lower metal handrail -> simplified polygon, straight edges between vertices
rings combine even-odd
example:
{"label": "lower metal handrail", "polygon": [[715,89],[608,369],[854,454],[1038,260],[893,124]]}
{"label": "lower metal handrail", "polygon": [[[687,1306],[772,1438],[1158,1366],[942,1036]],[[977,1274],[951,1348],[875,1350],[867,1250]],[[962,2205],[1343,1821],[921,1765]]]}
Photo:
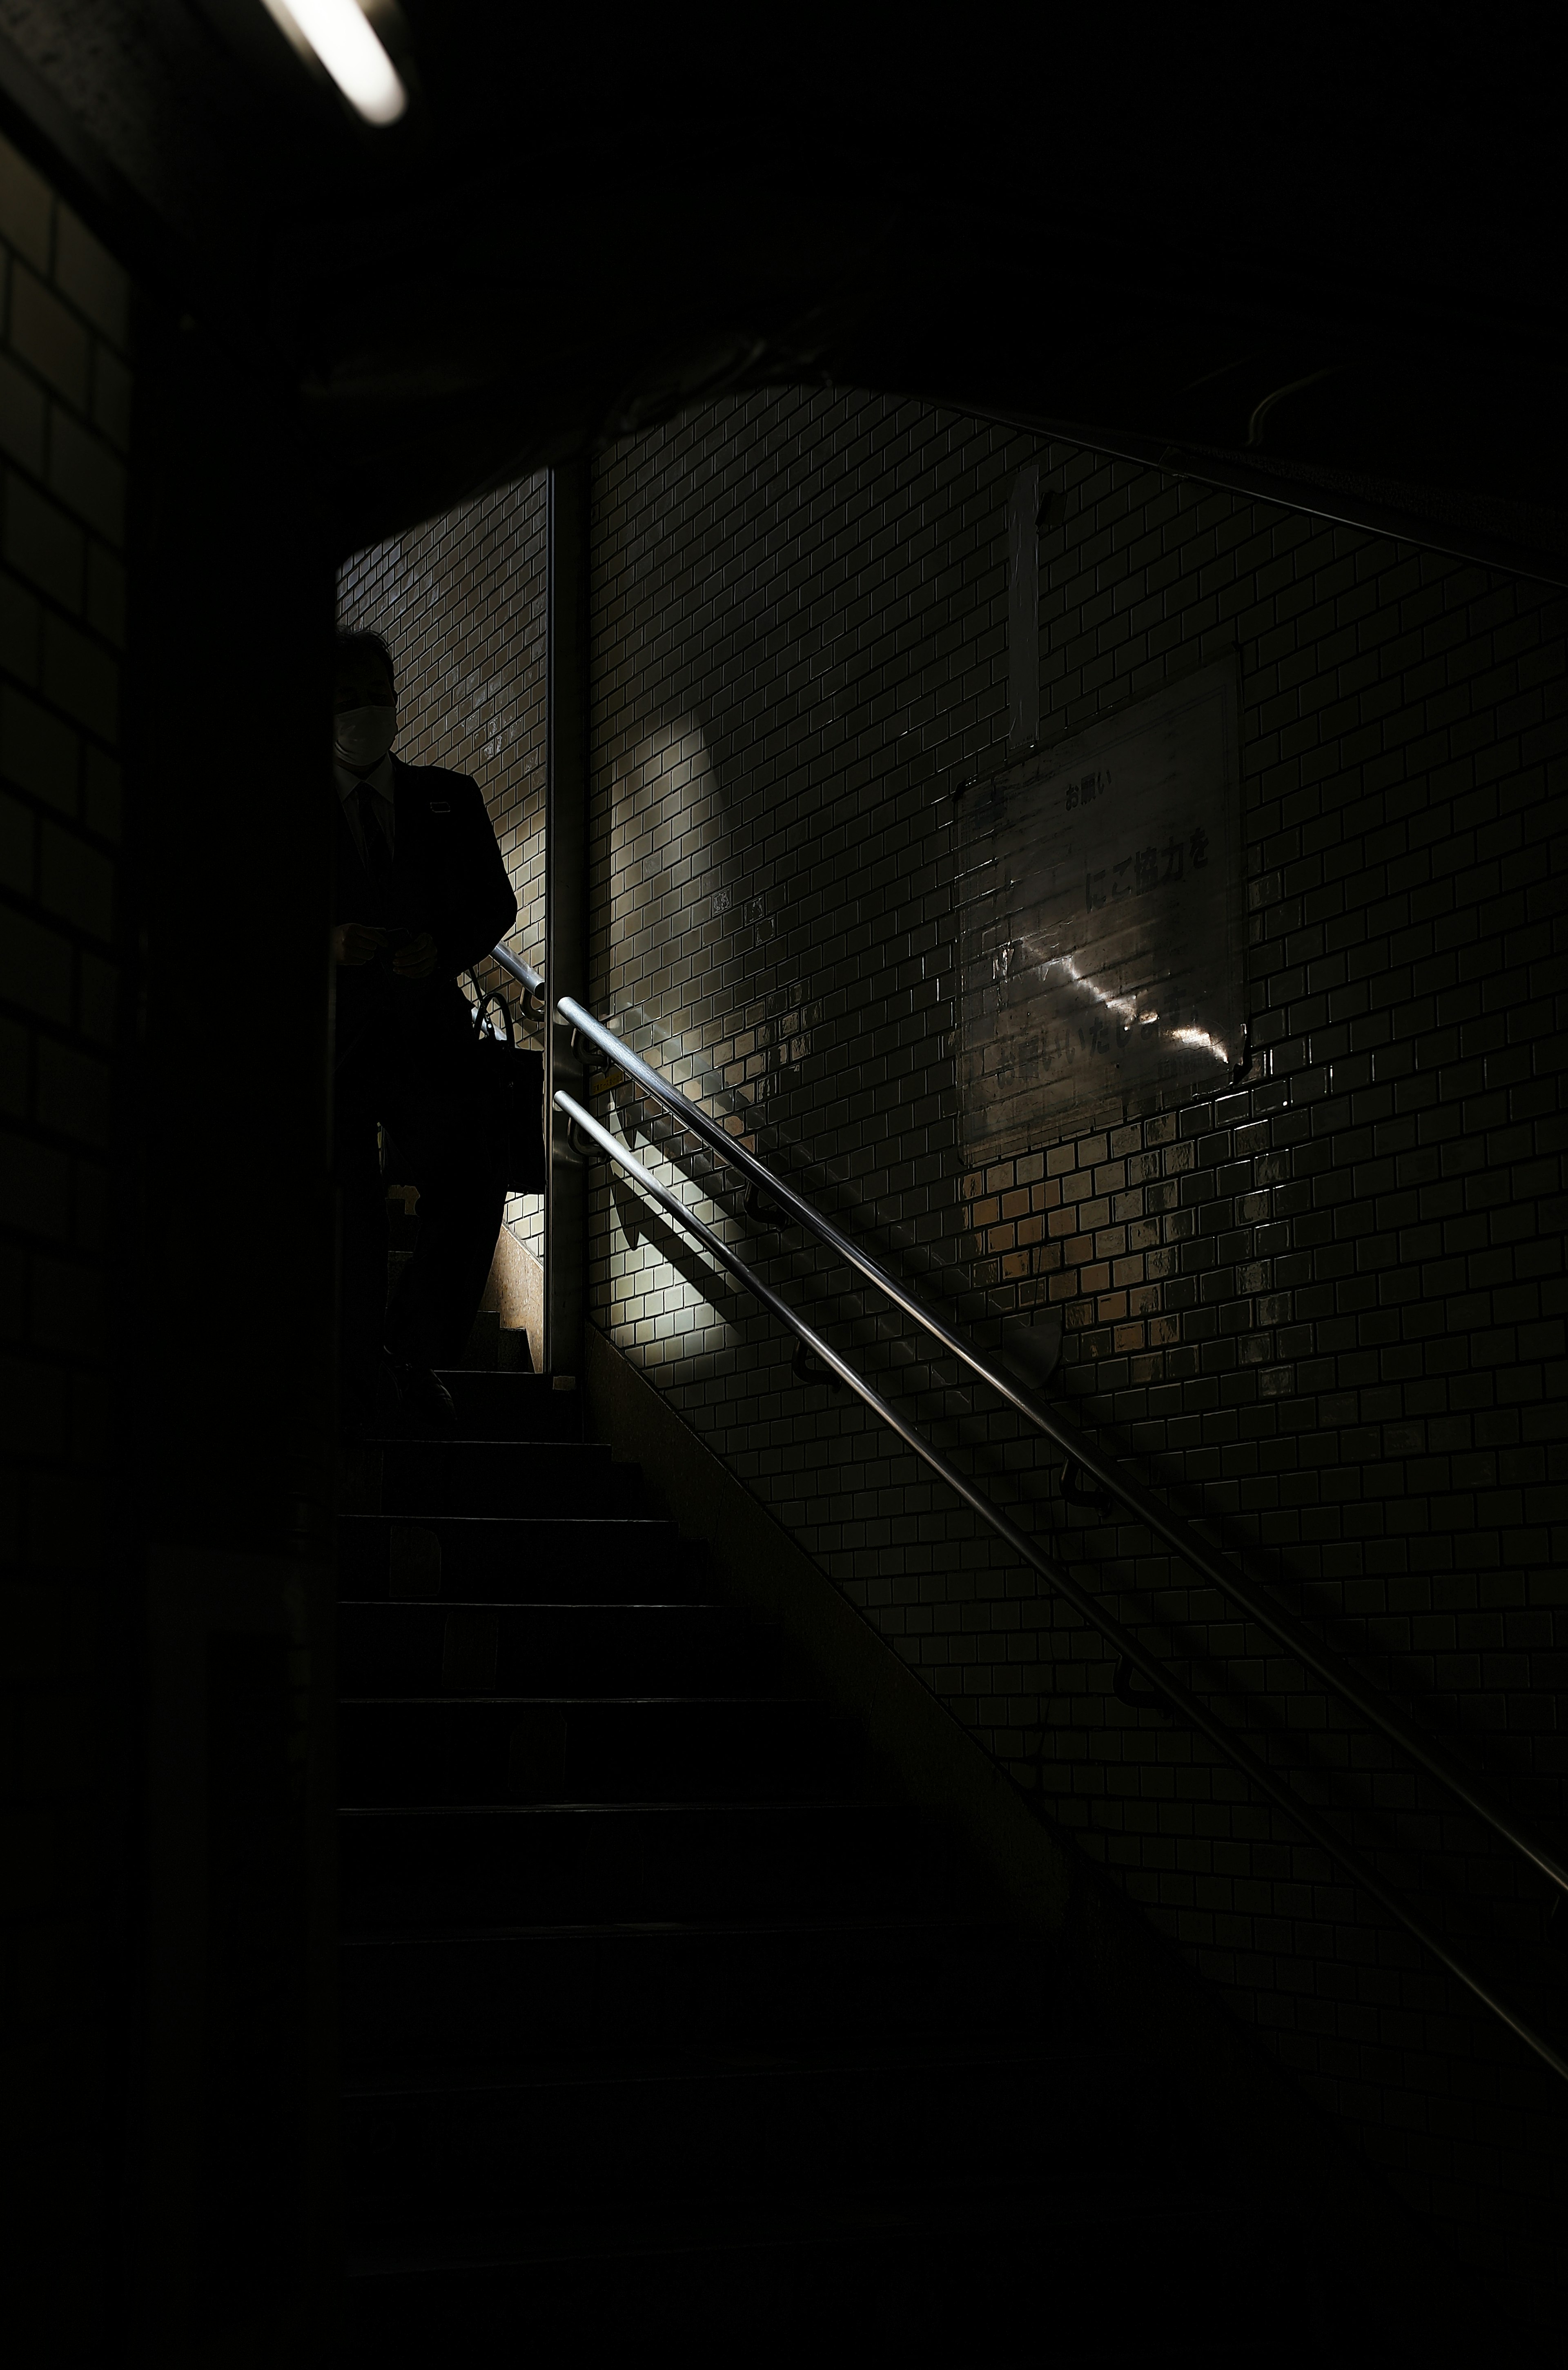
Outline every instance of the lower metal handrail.
{"label": "lower metal handrail", "polygon": [[556,1004],[559,1014],[686,1127],[789,1219],[803,1226],[1005,1400],[1014,1410],[1115,1497],[1175,1554],[1287,1649],[1299,1662],[1563,1893],[1568,1894],[1568,1868],[1479,1782],[1287,1613],[1262,1596],[1246,1578],[1212,1553],[1146,1489],[1058,1416],[1032,1401],[861,1248],[839,1232],[793,1190],[573,999],[562,995]]}
{"label": "lower metal handrail", "polygon": [[1056,1561],[1047,1556],[875,1391],[708,1226],[568,1094],[557,1090],[554,1105],[699,1243],[754,1298],[796,1335],[808,1358],[814,1358],[893,1432],[1026,1562],[1234,1765],[1256,1789],[1370,1893],[1404,1929],[1563,2080],[1568,2081],[1568,2061],[1454,1954],[1447,1943],[1386,1884],[1378,1872],[1279,1779],[1265,1764]]}

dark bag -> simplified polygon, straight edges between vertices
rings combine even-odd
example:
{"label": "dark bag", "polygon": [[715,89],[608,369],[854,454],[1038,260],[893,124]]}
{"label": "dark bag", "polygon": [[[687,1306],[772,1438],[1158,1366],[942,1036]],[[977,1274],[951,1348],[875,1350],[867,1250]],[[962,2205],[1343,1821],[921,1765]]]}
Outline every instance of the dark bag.
{"label": "dark bag", "polygon": [[[535,1194],[546,1191],[547,1156],[543,1122],[544,1055],[519,1048],[514,1044],[512,1009],[502,995],[493,992],[481,997],[475,1008],[474,1024],[479,1060],[485,1071],[505,1150],[505,1182],[508,1191]],[[490,1018],[492,1008],[500,1020]]]}

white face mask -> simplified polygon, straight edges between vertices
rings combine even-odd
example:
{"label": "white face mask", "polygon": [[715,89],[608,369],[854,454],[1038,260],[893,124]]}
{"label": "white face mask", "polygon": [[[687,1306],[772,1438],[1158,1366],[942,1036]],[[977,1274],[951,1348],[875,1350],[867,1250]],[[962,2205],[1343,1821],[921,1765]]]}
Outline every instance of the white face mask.
{"label": "white face mask", "polygon": [[394,706],[363,706],[337,713],[333,724],[333,750],[340,762],[352,770],[361,771],[375,767],[390,749],[397,731],[397,711]]}

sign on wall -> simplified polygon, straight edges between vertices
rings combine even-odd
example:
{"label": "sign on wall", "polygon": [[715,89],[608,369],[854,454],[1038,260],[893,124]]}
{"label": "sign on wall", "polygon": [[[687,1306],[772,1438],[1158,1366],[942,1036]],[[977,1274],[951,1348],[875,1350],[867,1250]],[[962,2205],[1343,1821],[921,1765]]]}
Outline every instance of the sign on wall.
{"label": "sign on wall", "polygon": [[1225,1084],[1243,1059],[1244,1002],[1237,668],[1233,660],[1210,667],[964,792],[959,805],[962,856],[960,1068],[966,1151],[973,1162],[1058,1139],[1126,1096],[1170,1100]]}

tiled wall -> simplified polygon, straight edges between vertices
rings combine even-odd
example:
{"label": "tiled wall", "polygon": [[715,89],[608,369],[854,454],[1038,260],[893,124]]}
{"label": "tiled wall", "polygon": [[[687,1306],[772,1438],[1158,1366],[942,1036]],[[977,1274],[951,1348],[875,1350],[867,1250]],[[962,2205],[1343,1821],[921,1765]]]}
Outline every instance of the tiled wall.
{"label": "tiled wall", "polygon": [[[121,685],[123,643],[131,291],[124,273],[31,168],[0,139],[0,1551],[5,1595],[0,1747],[4,1873],[0,1914],[0,2014],[6,2038],[6,2155],[35,2195],[72,2199],[72,2278],[58,2284],[56,2340],[63,2358],[91,2343],[98,2312],[106,2123],[106,1916],[114,1911],[101,1863],[103,1801],[125,1789],[99,1700],[106,1633],[124,1618],[125,1571],[113,1570],[119,1609],[107,1599],[112,1507],[105,1502],[118,1421],[107,1383],[113,1137],[122,1033]],[[28,2252],[59,2239],[45,2231],[26,2238]],[[7,2181],[7,2216],[27,2211]]]}
{"label": "tiled wall", "polygon": [[[400,691],[398,754],[409,764],[446,766],[475,777],[483,793],[517,894],[520,914],[509,944],[517,955],[542,967],[544,941],[546,478],[538,475],[354,557],[340,574],[340,624],[383,631],[393,651]],[[542,1198],[512,1198],[508,1220],[537,1256],[542,1248]],[[483,974],[486,988],[502,984],[498,967],[489,965]]]}
{"label": "tiled wall", "polygon": [[[1543,588],[908,403],[809,392],[723,400],[610,452],[596,467],[593,527],[593,995],[598,1009],[987,1340],[1008,1313],[1056,1306],[1067,1329],[1056,1394],[1077,1418],[1156,1470],[1173,1496],[1443,1731],[1470,1740],[1519,1810],[1550,1825],[1564,1803],[1563,1315],[1561,1094],[1564,602]],[[592,1219],[594,1316],[1052,1817],[1066,1825],[1413,2197],[1530,2281],[1551,2275],[1564,2137],[1554,2083],[1185,1726],[1119,1698],[1108,1651],[856,1407],[791,1377],[790,1341],[603,1171]],[[957,783],[1002,762],[1007,731],[1005,503],[1012,477],[1036,460],[1052,503],[1041,540],[1042,737],[1063,733],[1221,653],[1240,654],[1252,1071],[1239,1089],[1048,1142],[980,1172],[965,1162],[956,1081]],[[947,1446],[1467,1948],[1502,1954],[1516,1990],[1549,2015],[1566,1963],[1543,1939],[1544,1894],[1326,1702],[1301,1672],[1136,1530],[1063,1504],[1056,1463],[802,1246],[757,1230],[699,1156],[640,1147]]]}

